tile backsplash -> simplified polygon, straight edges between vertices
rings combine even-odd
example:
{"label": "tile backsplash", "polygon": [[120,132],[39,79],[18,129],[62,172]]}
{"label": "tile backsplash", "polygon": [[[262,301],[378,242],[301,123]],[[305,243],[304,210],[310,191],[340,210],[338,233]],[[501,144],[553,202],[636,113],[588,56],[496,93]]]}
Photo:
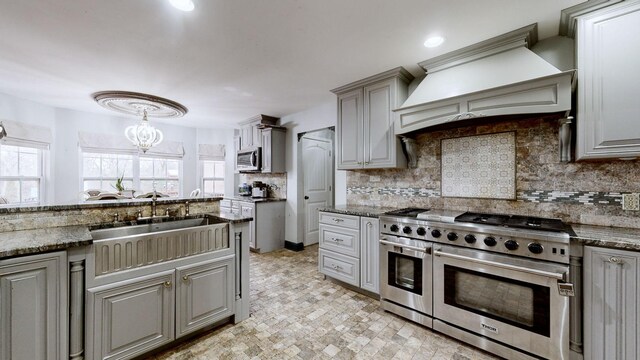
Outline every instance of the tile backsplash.
{"label": "tile backsplash", "polygon": [[[557,116],[536,116],[528,119],[497,122],[422,133],[417,135],[418,167],[414,169],[357,170],[347,172],[347,204],[352,205],[370,205],[400,207],[415,206],[456,210],[514,214],[560,218],[567,222],[611,226],[619,226],[640,228],[640,211],[622,211],[622,194],[640,192],[640,160],[626,161],[616,160],[563,163],[559,161],[558,140],[559,120]],[[441,181],[441,140],[476,135],[501,133],[515,130],[516,138],[516,200],[505,200],[447,197],[442,196]]]}
{"label": "tile backsplash", "polygon": [[260,181],[269,185],[268,193],[268,197],[273,198],[286,198],[286,185],[287,173],[277,173],[273,174],[265,173],[243,173],[239,175],[239,184],[246,183],[250,185],[255,181]]}

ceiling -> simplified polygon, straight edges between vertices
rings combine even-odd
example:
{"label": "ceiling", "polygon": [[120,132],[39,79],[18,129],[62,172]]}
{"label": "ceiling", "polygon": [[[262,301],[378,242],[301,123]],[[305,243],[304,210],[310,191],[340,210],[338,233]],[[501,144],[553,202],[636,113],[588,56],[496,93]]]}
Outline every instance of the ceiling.
{"label": "ceiling", "polygon": [[[0,92],[57,107],[109,114],[90,99],[90,93],[105,90],[124,90],[150,93],[180,102],[191,110],[184,118],[169,120],[153,120],[179,125],[214,128],[235,126],[238,122],[260,113],[275,116],[291,114],[334,99],[329,90],[348,83],[399,66],[404,66],[415,75],[419,75],[418,62],[533,23],[538,22],[540,39],[558,34],[560,10],[583,0],[223,0],[194,0],[195,10],[187,13],[176,10],[165,0],[54,0],[0,0]],[[438,48],[426,49],[422,44],[432,33],[446,37],[446,42]]]}

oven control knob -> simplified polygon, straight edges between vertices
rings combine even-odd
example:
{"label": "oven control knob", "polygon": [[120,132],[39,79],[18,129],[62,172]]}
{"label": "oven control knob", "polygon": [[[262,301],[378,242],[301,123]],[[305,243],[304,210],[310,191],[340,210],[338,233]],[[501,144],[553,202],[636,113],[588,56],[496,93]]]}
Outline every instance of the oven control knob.
{"label": "oven control knob", "polygon": [[496,239],[494,237],[488,236],[490,237],[485,237],[484,241],[485,245],[490,246],[492,247],[496,245],[497,243]]}
{"label": "oven control knob", "polygon": [[412,230],[411,227],[407,226],[406,225],[403,229],[403,233],[406,234],[411,234]]}
{"label": "oven control knob", "polygon": [[507,240],[504,244],[507,249],[510,250],[517,250],[519,246],[519,244],[514,240]]}
{"label": "oven control knob", "polygon": [[431,235],[435,238],[439,238],[441,236],[441,232],[439,230],[435,229],[431,231]]}
{"label": "oven control knob", "polygon": [[453,232],[449,232],[447,235],[447,239],[451,241],[454,241],[458,239],[458,235],[457,234]]}
{"label": "oven control knob", "polygon": [[468,244],[472,244],[476,242],[476,237],[474,235],[470,234],[467,234],[464,239]]}
{"label": "oven control knob", "polygon": [[424,227],[419,227],[416,231],[417,234],[421,236],[424,236],[426,233],[426,231]]}
{"label": "oven control knob", "polygon": [[537,243],[530,243],[528,246],[529,251],[534,254],[541,254],[543,251],[543,247],[541,244]]}
{"label": "oven control knob", "polygon": [[390,226],[390,230],[393,232],[397,232],[399,231],[399,227],[396,225],[394,224]]}

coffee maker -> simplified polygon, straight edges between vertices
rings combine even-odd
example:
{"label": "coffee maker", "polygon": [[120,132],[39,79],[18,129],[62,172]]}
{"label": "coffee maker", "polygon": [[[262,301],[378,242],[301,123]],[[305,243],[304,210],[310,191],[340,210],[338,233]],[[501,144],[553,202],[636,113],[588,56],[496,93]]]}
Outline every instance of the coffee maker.
{"label": "coffee maker", "polygon": [[264,183],[259,181],[254,181],[252,187],[252,197],[255,198],[266,198],[267,196],[268,188],[267,184]]}

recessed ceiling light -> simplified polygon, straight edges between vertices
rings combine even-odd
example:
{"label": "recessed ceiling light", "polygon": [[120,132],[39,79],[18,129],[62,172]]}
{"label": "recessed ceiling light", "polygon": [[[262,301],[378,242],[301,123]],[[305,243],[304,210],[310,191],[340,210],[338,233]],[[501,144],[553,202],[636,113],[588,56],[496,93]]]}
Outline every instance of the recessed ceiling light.
{"label": "recessed ceiling light", "polygon": [[191,11],[195,8],[193,1],[191,0],[169,0],[170,4],[176,8],[182,11]]}
{"label": "recessed ceiling light", "polygon": [[439,36],[434,36],[429,38],[424,42],[424,46],[429,48],[436,47],[440,45],[444,42],[445,39],[443,37]]}

